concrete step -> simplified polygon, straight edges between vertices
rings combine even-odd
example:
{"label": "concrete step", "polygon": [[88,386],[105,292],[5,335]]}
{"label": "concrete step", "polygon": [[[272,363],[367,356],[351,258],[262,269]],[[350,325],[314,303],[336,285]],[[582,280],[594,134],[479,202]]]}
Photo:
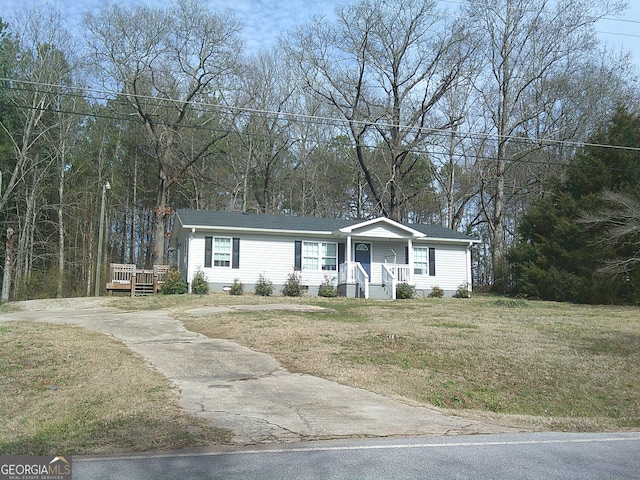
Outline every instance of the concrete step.
{"label": "concrete step", "polygon": [[369,289],[369,297],[372,299],[388,299],[390,298],[387,292],[382,285],[376,284],[370,284]]}

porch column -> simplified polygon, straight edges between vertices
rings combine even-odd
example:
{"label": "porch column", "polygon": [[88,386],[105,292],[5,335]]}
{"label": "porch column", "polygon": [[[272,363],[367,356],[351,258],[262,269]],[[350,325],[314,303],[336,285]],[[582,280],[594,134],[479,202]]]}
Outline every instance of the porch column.
{"label": "porch column", "polygon": [[408,241],[408,249],[407,254],[408,256],[407,263],[409,267],[408,277],[409,279],[409,283],[413,283],[414,259],[413,247],[413,243],[411,238],[409,238]]}
{"label": "porch column", "polygon": [[346,245],[345,262],[346,262],[348,266],[347,277],[347,282],[350,283],[354,280],[351,277],[351,270],[350,266],[349,266],[352,261],[352,254],[351,235],[348,235],[346,239]]}

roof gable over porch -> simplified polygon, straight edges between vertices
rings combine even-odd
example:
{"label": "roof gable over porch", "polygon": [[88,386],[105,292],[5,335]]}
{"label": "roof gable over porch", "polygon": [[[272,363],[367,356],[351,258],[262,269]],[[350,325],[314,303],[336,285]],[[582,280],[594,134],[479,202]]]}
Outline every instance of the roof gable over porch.
{"label": "roof gable over porch", "polygon": [[407,239],[424,237],[424,233],[418,231],[408,226],[383,217],[369,220],[353,224],[339,229],[340,234],[353,237],[394,239]]}

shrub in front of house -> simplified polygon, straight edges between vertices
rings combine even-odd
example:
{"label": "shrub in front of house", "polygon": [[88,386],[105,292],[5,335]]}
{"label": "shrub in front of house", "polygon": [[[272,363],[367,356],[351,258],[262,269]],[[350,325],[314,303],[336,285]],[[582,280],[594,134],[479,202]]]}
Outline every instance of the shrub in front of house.
{"label": "shrub in front of house", "polygon": [[187,292],[188,288],[187,283],[182,274],[178,270],[174,269],[167,272],[165,277],[161,288],[159,293],[166,294],[183,294]]}
{"label": "shrub in front of house", "polygon": [[288,277],[283,286],[282,293],[284,296],[293,297],[298,297],[302,295],[302,287],[300,283],[301,279],[300,275],[295,272],[293,272],[288,275]]}
{"label": "shrub in front of house", "polygon": [[234,279],[233,283],[229,291],[230,295],[240,296],[243,295],[243,290],[244,288],[242,283],[238,278]]}
{"label": "shrub in front of house", "polygon": [[416,297],[416,290],[414,286],[407,283],[398,283],[396,289],[396,299],[410,299]]}
{"label": "shrub in front of house", "polygon": [[333,284],[332,280],[329,276],[325,274],[324,279],[319,288],[318,292],[318,296],[330,298],[338,296],[338,292],[336,288]]}
{"label": "shrub in front of house", "polygon": [[434,286],[432,289],[431,293],[427,296],[430,298],[442,298],[444,295],[444,290],[438,286]]}
{"label": "shrub in front of house", "polygon": [[198,270],[194,275],[192,281],[192,288],[191,290],[193,294],[204,295],[208,294],[209,290],[209,285],[205,276],[204,271]]}
{"label": "shrub in front of house", "polygon": [[471,296],[471,291],[468,283],[462,283],[457,289],[455,296],[457,298],[470,298]]}
{"label": "shrub in front of house", "polygon": [[260,274],[259,278],[255,286],[255,294],[262,296],[268,296],[272,295],[274,288],[273,283],[264,276],[264,274]]}

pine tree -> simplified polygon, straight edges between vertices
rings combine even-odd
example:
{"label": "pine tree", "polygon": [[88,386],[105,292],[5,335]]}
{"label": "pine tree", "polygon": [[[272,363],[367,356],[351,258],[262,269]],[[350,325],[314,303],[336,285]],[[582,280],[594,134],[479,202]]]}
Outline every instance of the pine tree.
{"label": "pine tree", "polygon": [[524,217],[519,230],[519,240],[508,254],[517,292],[541,299],[587,303],[640,303],[640,228],[638,215],[625,215],[619,200],[627,198],[631,203],[640,201],[640,155],[638,151],[609,147],[614,146],[637,147],[640,143],[640,117],[620,107],[613,116],[611,122],[593,136],[588,146],[570,162],[566,178],[557,185],[549,196],[541,199],[532,206]]}

